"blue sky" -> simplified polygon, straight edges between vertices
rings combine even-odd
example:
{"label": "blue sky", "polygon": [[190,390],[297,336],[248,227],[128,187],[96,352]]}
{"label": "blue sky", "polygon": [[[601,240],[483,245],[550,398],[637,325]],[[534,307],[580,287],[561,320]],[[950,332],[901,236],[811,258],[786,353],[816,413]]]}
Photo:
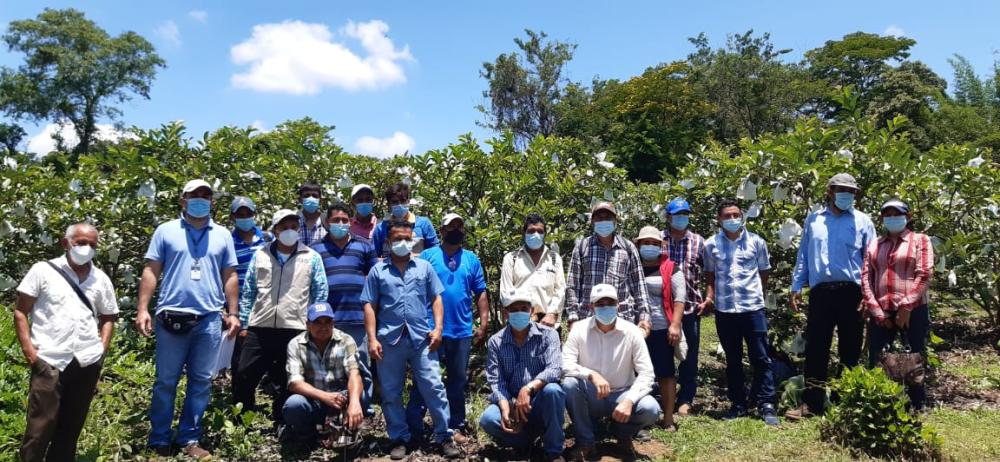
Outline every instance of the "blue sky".
{"label": "blue sky", "polygon": [[[947,60],[954,52],[966,56],[982,75],[991,69],[1000,41],[994,31],[1000,12],[1000,2],[905,2],[842,1],[826,2],[781,1],[619,2],[563,1],[448,2],[430,1],[185,1],[151,2],[115,0],[70,1],[0,0],[0,24],[37,15],[45,7],[75,7],[113,34],[132,29],[149,39],[169,65],[157,77],[149,100],[135,100],[123,106],[125,124],[148,128],[182,118],[194,138],[224,125],[257,126],[268,129],[285,120],[308,116],[336,128],[332,136],[349,151],[385,155],[406,147],[416,152],[442,147],[468,131],[483,139],[490,133],[475,125],[485,83],[478,75],[482,62],[515,48],[512,39],[526,28],[545,31],[554,38],[580,45],[568,69],[569,79],[589,82],[593,77],[628,78],[657,63],[684,58],[692,49],[686,38],[705,31],[716,46],[724,44],[726,34],[751,29],[770,33],[778,47],[793,49],[793,60],[805,51],[854,31],[901,34],[918,40],[912,54],[950,81],[952,76]],[[17,66],[21,57],[0,50],[0,65]],[[46,127],[25,124],[30,138],[40,134]]]}

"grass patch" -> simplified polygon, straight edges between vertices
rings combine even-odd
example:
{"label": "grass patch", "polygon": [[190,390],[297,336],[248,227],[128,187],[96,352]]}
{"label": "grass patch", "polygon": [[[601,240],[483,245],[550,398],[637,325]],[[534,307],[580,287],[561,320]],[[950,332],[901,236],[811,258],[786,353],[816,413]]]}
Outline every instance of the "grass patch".
{"label": "grass patch", "polygon": [[942,369],[955,375],[967,378],[969,388],[979,390],[1000,390],[1000,358],[990,350],[965,356],[955,356],[949,361],[941,365]]}
{"label": "grass patch", "polygon": [[1000,460],[1000,410],[974,410],[962,411],[939,407],[925,416],[925,421],[934,427],[943,439],[943,452],[946,458],[958,461],[971,461]]}

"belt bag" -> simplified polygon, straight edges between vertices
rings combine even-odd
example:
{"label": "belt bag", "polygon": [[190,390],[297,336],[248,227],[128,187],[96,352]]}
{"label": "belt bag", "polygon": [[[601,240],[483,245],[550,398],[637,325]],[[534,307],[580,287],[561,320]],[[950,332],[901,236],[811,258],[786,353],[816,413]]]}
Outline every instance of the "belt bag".
{"label": "belt bag", "polygon": [[194,328],[204,316],[197,315],[190,313],[164,309],[155,316],[169,333],[181,335],[186,334]]}

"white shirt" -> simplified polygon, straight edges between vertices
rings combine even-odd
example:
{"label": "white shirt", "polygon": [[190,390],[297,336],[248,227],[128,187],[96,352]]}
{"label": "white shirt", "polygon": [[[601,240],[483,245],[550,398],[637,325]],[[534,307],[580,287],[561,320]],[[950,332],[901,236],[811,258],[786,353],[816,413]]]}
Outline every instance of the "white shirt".
{"label": "white shirt", "polygon": [[[76,358],[82,368],[97,362],[105,354],[95,317],[64,278],[45,262],[39,262],[33,265],[16,290],[36,299],[31,312],[31,342],[38,351],[38,357],[62,372]],[[116,315],[119,309],[112,283],[105,273],[93,265],[86,279],[81,282],[70,267],[64,255],[51,261],[79,285],[99,315]]]}
{"label": "white shirt", "polygon": [[589,380],[590,373],[595,371],[608,381],[612,392],[627,390],[623,396],[634,404],[649,393],[654,382],[653,367],[642,331],[635,325],[623,319],[617,319],[613,329],[605,333],[598,329],[595,316],[578,321],[574,324],[563,347],[563,363],[564,375],[582,380]]}
{"label": "white shirt", "polygon": [[533,313],[557,314],[557,320],[563,311],[566,284],[561,256],[546,246],[542,252],[537,267],[527,250],[523,246],[519,249],[509,252],[504,256],[501,270],[500,293],[506,293],[515,288],[521,288],[527,290],[532,296]]}

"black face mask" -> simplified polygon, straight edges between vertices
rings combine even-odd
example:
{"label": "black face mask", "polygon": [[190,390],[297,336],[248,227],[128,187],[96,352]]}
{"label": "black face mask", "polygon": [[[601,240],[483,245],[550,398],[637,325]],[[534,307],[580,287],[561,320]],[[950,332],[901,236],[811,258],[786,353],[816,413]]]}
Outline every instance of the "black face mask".
{"label": "black face mask", "polygon": [[446,233],[444,237],[445,244],[454,245],[458,245],[463,243],[465,238],[465,232],[458,230],[451,230]]}

